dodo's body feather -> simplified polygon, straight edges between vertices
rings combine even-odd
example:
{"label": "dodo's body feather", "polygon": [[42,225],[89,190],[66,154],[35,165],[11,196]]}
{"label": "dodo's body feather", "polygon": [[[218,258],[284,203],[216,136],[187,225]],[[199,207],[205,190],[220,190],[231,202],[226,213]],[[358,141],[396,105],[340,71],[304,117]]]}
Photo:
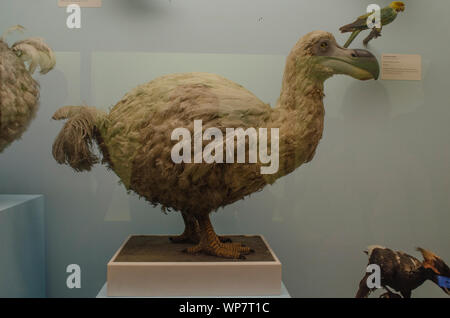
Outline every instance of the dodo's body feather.
{"label": "dodo's body feather", "polygon": [[[0,153],[15,140],[21,137],[28,127],[30,123],[35,116],[39,105],[39,84],[31,77],[38,64],[43,74],[51,70],[55,66],[55,61],[52,50],[39,38],[30,38],[16,43],[10,48],[6,42],[4,42],[4,36],[0,38]],[[22,29],[22,27],[18,26],[13,28],[9,31]],[[25,62],[29,62],[28,69]]]}
{"label": "dodo's body feather", "polygon": [[[135,192],[154,204],[161,204],[163,208],[173,209],[182,212],[186,225],[186,232],[173,240],[200,242],[188,252],[203,252],[224,257],[238,258],[251,250],[236,243],[222,243],[212,229],[208,216],[211,211],[241,199],[271,183],[312,159],[323,132],[324,112],[323,101],[323,81],[334,74],[349,74],[360,79],[368,79],[378,76],[370,73],[370,67],[359,65],[361,59],[367,58],[373,67],[374,58],[371,54],[347,50],[339,47],[330,33],[318,31],[309,34],[298,42],[287,59],[281,94],[276,107],[272,108],[243,87],[221,76],[207,73],[187,73],[162,76],[129,92],[107,114],[92,107],[66,106],[57,111],[53,119],[69,119],[54,143],[53,154],[58,163],[67,163],[77,170],[89,170],[98,160],[91,150],[92,142],[96,141],[102,154],[103,161],[119,176],[126,188]],[[187,128],[194,137],[194,120],[202,120],[203,130],[213,127],[220,129],[225,137],[226,128],[279,128],[279,168],[276,173],[264,175],[260,173],[261,163],[174,163],[171,157],[171,150],[176,142],[171,140],[172,130],[182,127]],[[268,136],[268,149],[272,148]],[[347,62],[338,62],[342,58]]]}

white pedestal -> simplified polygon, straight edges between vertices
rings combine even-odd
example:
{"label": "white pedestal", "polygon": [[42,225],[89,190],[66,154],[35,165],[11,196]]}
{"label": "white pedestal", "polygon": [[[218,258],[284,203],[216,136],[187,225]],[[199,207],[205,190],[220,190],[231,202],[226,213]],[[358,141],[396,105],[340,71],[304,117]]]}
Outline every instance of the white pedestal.
{"label": "white pedestal", "polygon": [[[284,284],[285,283],[281,283],[281,292],[279,295],[261,296],[197,296],[191,297],[193,296],[188,296],[182,297],[183,296],[176,297],[172,297],[175,298],[187,298],[185,297],[192,298],[291,298],[291,297],[287,289]],[[107,283],[105,283],[102,288],[99,292],[96,298],[164,298],[162,297],[118,297],[108,296],[107,293]]]}
{"label": "white pedestal", "polygon": [[44,197],[41,195],[0,195],[0,297],[11,298],[19,298],[30,297],[39,298],[46,297],[45,282],[45,243],[44,220]]}
{"label": "white pedestal", "polygon": [[188,254],[181,252],[190,245],[170,243],[169,236],[147,235],[136,235],[128,238],[108,264],[107,279],[108,286],[107,291],[108,296],[148,297],[207,296],[264,296],[281,295],[281,263],[261,235],[237,235],[227,236],[235,242],[244,243],[255,251],[244,259],[226,259],[201,254],[195,255]]}

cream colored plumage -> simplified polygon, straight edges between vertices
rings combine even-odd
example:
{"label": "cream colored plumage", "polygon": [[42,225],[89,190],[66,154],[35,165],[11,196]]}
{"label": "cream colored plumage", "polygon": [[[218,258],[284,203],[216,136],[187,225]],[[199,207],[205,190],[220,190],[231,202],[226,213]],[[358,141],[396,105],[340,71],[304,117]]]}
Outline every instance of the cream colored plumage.
{"label": "cream colored plumage", "polygon": [[32,119],[34,118],[38,108],[39,92],[39,85],[31,76],[39,65],[42,75],[48,72],[55,66],[55,58],[51,49],[39,38],[31,38],[17,42],[10,48],[5,41],[6,35],[14,31],[22,31],[24,27],[16,26],[7,31],[0,39],[0,153],[16,139],[20,138],[29,125]]}
{"label": "cream colored plumage", "polygon": [[[127,189],[135,192],[155,205],[160,203],[164,210],[173,209],[182,213],[187,228],[181,236],[173,238],[174,242],[187,241],[199,243],[186,251],[193,253],[202,252],[222,257],[239,258],[252,250],[237,243],[223,243],[214,232],[209,219],[209,213],[262,189],[313,158],[317,146],[322,136],[324,119],[323,95],[323,81],[335,74],[348,74],[360,79],[376,78],[378,74],[378,65],[375,58],[368,51],[346,50],[338,46],[333,36],[328,32],[316,31],[305,36],[295,45],[287,59],[281,94],[276,107],[272,108],[243,87],[219,75],[204,73],[173,74],[160,77],[131,91],[107,114],[90,107],[71,106],[63,107],[54,114],[53,119],[69,119],[54,143],[53,154],[58,163],[71,165],[76,170],[89,170],[98,160],[92,152],[92,141],[97,141],[104,161],[120,178]],[[175,164],[171,158],[171,150],[175,143],[171,138],[172,130],[185,126],[193,134],[194,120],[202,120],[204,130],[217,126],[225,136],[226,128],[279,128],[279,170],[273,175],[261,175],[261,162],[224,164],[188,163]]]}
{"label": "cream colored plumage", "polygon": [[23,62],[30,64],[28,69],[31,74],[33,74],[38,66],[39,66],[41,74],[45,74],[52,70],[55,65],[56,61],[53,53],[51,49],[47,46],[42,38],[29,38],[22,41],[17,42],[12,46],[12,50],[20,57]]}

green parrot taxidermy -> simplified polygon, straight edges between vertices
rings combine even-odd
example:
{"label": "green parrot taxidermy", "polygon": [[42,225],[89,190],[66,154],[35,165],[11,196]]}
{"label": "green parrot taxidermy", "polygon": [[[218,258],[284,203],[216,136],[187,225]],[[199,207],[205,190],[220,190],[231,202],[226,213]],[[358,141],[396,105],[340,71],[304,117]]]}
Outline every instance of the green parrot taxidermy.
{"label": "green parrot taxidermy", "polygon": [[[53,115],[54,120],[67,120],[53,145],[53,156],[58,163],[69,165],[77,171],[89,171],[99,159],[92,149],[94,142],[98,145],[103,160],[119,177],[127,190],[133,191],[155,205],[160,204],[164,210],[173,210],[181,212],[185,225],[184,233],[171,239],[175,243],[187,242],[196,244],[186,249],[186,253],[203,253],[225,258],[239,259],[252,252],[250,248],[235,242],[228,242],[216,234],[210,221],[209,213],[239,200],[261,189],[313,159],[316,148],[322,136],[324,120],[324,81],[336,74],[345,74],[360,80],[378,79],[379,66],[375,57],[368,51],[344,49],[337,44],[332,34],[320,30],[308,34],[299,40],[287,58],[281,93],[276,106],[272,108],[243,87],[221,76],[207,73],[185,73],[165,75],[136,88],[124,96],[108,113],[89,106],[64,106]],[[174,163],[171,152],[176,143],[171,136],[175,129],[186,127],[190,136],[194,136],[195,121],[202,120],[203,129],[215,129],[225,135],[228,128],[240,129],[279,128],[279,169],[274,174],[261,174],[261,169],[265,164],[259,160],[255,163],[188,163]],[[233,155],[239,152],[238,143],[234,143]],[[188,144],[191,153],[195,152],[195,144]],[[249,147],[249,141],[244,136],[245,148]],[[210,145],[207,141],[203,141],[203,147]]]}
{"label": "green parrot taxidermy", "polygon": [[[365,47],[372,39],[380,37],[383,26],[387,25],[393,22],[396,18],[399,12],[403,12],[405,9],[405,4],[400,1],[393,1],[388,7],[382,8],[380,13],[381,19],[381,28],[373,28],[370,34],[363,41]],[[350,24],[344,26],[340,28],[341,33],[353,32],[349,38],[343,47],[348,48],[357,36],[363,31],[369,29],[367,22],[368,18],[374,13],[368,13],[361,16],[354,22]]]}
{"label": "green parrot taxidermy", "polygon": [[38,109],[39,93],[39,85],[31,76],[39,65],[41,74],[47,74],[55,65],[55,58],[53,52],[44,42],[41,38],[30,38],[17,42],[10,47],[5,41],[5,36],[14,31],[22,31],[25,29],[21,26],[15,26],[6,31],[0,39],[0,153],[15,140],[21,137],[35,116]]}

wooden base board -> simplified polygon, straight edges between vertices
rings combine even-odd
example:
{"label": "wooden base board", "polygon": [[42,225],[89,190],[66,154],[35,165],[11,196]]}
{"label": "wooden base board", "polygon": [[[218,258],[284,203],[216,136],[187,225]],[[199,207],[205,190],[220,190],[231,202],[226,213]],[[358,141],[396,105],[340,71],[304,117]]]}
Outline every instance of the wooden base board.
{"label": "wooden base board", "polygon": [[189,244],[174,244],[169,241],[169,236],[149,235],[135,235],[129,237],[109,262],[107,268],[108,296],[136,297],[169,296],[254,296],[280,295],[281,289],[281,263],[262,236],[254,235],[250,236],[234,235],[227,236],[235,242],[241,242],[255,250],[255,253],[248,255],[245,260],[230,260],[201,254],[197,255],[190,255],[182,252]]}

